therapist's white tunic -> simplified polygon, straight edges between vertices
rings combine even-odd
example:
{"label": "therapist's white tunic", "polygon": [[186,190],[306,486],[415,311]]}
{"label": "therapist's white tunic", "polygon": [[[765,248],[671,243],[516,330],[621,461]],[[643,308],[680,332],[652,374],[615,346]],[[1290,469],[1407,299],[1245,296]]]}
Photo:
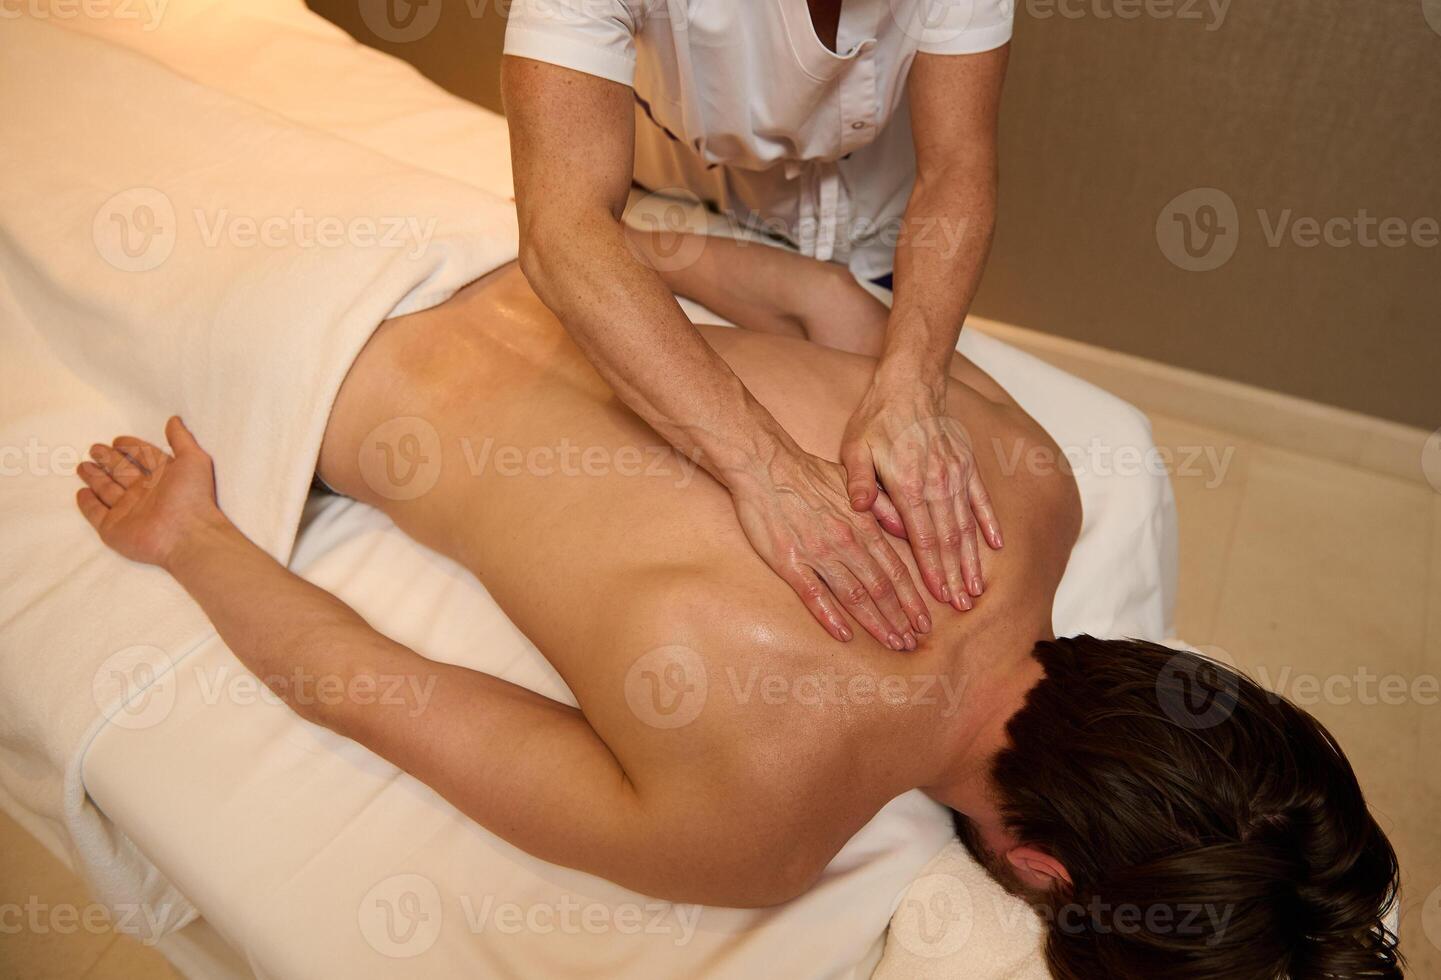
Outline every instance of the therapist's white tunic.
{"label": "therapist's white tunic", "polygon": [[780,236],[816,258],[848,262],[856,275],[869,279],[892,270],[894,245],[916,171],[904,83],[915,53],[969,54],[998,48],[1012,37],[1013,0],[843,0],[834,53],[817,38],[806,0],[514,0],[505,41],[505,53],[563,66],[634,87],[636,98],[636,184],[663,194],[685,189],[736,222]]}

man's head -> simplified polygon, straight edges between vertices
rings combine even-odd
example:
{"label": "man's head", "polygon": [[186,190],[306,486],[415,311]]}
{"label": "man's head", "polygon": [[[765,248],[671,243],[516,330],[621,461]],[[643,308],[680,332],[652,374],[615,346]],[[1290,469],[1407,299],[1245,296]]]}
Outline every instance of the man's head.
{"label": "man's head", "polygon": [[1005,831],[986,833],[957,813],[960,838],[1004,886],[1030,900],[1048,920],[1047,959],[1057,978],[1212,978],[1267,980],[1401,976],[1393,937],[1380,922],[1395,896],[1399,873],[1393,849],[1368,812],[1351,767],[1328,732],[1307,714],[1226,666],[1155,644],[1079,637],[1040,643],[1034,653],[1046,672],[1006,727],[1007,744],[995,757],[992,776]]}

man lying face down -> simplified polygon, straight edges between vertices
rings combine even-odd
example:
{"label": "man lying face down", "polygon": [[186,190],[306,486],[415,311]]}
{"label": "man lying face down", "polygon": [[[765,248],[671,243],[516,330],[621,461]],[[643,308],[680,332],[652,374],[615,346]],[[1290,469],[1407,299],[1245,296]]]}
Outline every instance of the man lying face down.
{"label": "man lying face down", "polygon": [[[1080,500],[1054,443],[989,376],[959,356],[952,367],[953,418],[963,418],[1006,536],[1004,549],[983,553],[983,594],[928,608],[913,591],[878,592],[830,567],[800,569],[845,599],[843,643],[816,629],[809,612],[754,553],[726,491],[620,405],[514,267],[504,267],[431,310],[384,323],[352,366],[327,425],[317,473],[331,488],[385,511],[410,536],[468,567],[567,682],[578,709],[476,671],[431,661],[381,636],[340,601],[291,574],[250,543],[217,508],[211,460],[177,419],[166,428],[173,456],[131,436],[93,447],[77,503],[107,545],[128,558],[165,567],[202,606],[234,653],[302,716],[359,742],[437,790],[471,819],[538,858],[591,872],[652,896],[714,905],[761,906],[786,902],[810,888],[843,845],[896,795],[918,788],[953,810],[967,846],[1004,885],[1029,898],[1048,920],[1047,958],[1057,977],[1308,978],[1402,975],[1382,917],[1395,895],[1397,864],[1340,750],[1315,720],[1224,667],[1149,643],[1052,637],[1051,605],[1080,525]],[[704,328],[706,340],[808,453],[833,454],[873,362],[806,341],[842,324],[852,350],[874,344],[875,302],[832,268],[780,253],[715,246],[678,276],[677,289],[760,331]],[[859,542],[886,565],[917,568],[894,520]],[[320,697],[294,678],[334,679],[324,690],[396,692],[392,698]],[[795,488],[842,496],[844,485]]]}

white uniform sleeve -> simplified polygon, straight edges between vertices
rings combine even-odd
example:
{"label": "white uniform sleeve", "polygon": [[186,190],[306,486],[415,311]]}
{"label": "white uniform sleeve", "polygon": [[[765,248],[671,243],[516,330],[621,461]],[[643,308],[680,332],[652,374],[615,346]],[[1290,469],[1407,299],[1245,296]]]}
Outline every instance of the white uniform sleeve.
{"label": "white uniform sleeve", "polygon": [[1015,0],[919,0],[917,6],[923,9],[919,52],[923,53],[945,55],[972,54],[993,50],[1008,42],[1012,37]]}
{"label": "white uniform sleeve", "polygon": [[636,61],[635,36],[643,23],[645,0],[514,0],[510,9],[503,53],[557,65],[628,85],[633,85]]}

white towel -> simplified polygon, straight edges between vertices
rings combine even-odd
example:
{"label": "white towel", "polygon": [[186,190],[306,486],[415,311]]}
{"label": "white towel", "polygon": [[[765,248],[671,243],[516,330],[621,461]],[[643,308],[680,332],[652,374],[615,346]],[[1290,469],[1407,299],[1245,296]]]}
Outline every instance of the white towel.
{"label": "white towel", "polygon": [[[288,557],[332,399],[356,353],[382,319],[439,304],[459,287],[516,256],[514,209],[505,198],[426,172],[188,80],[132,50],[24,15],[0,28],[0,292],[0,453],[5,501],[0,517],[0,764],[9,801],[32,816],[26,824],[51,845],[68,837],[102,901],[124,900],[136,875],[154,874],[86,802],[77,765],[94,730],[138,687],[137,662],[175,663],[213,631],[201,613],[162,572],[134,566],[105,551],[73,506],[73,468],[92,442],[127,432],[159,441],[165,417],[179,412],[216,459],[222,506],[248,536],[281,561]],[[190,914],[177,899],[161,930]]]}

